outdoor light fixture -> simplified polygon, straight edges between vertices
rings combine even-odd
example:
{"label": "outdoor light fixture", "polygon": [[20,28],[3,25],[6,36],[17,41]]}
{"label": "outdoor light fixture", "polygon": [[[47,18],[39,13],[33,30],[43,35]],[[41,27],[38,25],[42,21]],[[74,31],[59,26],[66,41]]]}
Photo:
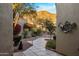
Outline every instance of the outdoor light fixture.
{"label": "outdoor light fixture", "polygon": [[70,23],[69,21],[65,21],[65,23],[63,24],[60,22],[58,26],[61,30],[62,31],[65,33],[67,33],[71,32],[75,29],[77,28],[77,24],[75,23]]}

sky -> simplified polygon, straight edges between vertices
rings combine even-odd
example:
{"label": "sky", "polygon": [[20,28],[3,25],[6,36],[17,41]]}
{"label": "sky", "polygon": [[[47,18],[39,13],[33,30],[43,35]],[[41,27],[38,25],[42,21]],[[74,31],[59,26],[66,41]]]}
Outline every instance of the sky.
{"label": "sky", "polygon": [[45,10],[51,13],[57,14],[56,13],[56,7],[55,3],[34,3],[34,6],[37,6],[35,7],[37,11]]}

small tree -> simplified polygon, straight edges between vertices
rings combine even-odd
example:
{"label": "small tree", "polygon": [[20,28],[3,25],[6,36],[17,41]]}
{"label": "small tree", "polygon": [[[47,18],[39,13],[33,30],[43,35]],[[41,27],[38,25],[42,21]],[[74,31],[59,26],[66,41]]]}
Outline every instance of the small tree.
{"label": "small tree", "polygon": [[50,36],[50,40],[51,38],[51,33],[52,35],[55,30],[55,27],[53,23],[49,20],[46,20],[44,24],[46,28],[49,32]]}

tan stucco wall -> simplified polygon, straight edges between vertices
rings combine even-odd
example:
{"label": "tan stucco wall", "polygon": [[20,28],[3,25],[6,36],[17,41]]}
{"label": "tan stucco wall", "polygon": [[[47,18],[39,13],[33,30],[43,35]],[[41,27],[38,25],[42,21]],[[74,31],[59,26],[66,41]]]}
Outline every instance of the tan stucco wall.
{"label": "tan stucco wall", "polygon": [[13,52],[13,35],[12,30],[13,32],[12,25],[12,19],[13,21],[12,17],[13,19],[12,11],[11,4],[1,4],[0,2],[0,55],[10,55],[8,54]]}
{"label": "tan stucco wall", "polygon": [[66,55],[79,55],[79,4],[65,3],[61,4],[63,3],[58,3],[57,5],[56,3],[57,11],[57,26],[60,22],[63,23],[67,20],[71,22],[76,22],[77,24],[77,29],[75,30],[71,33],[67,33],[67,34],[63,32],[60,30],[59,31],[58,25],[56,31],[57,31],[56,36],[57,34],[56,48],[57,51]]}

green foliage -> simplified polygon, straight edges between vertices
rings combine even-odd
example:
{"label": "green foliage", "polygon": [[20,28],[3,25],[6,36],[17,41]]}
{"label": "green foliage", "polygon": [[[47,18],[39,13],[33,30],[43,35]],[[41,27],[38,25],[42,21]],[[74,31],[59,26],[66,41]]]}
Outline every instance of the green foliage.
{"label": "green foliage", "polygon": [[54,25],[51,21],[47,20],[46,20],[44,24],[47,29],[51,35],[55,30],[55,26]]}
{"label": "green foliage", "polygon": [[28,29],[24,29],[23,36],[24,34],[24,38],[26,38],[28,34],[29,30]]}
{"label": "green foliage", "polygon": [[13,8],[13,17],[15,18],[16,13],[18,13],[23,16],[24,15],[26,14],[30,16],[31,15],[33,15],[34,18],[36,15],[36,11],[32,3],[14,3],[12,4]]}
{"label": "green foliage", "polygon": [[49,48],[56,49],[56,40],[48,40],[47,45],[46,43],[46,48]]}
{"label": "green foliage", "polygon": [[32,28],[32,30],[31,28],[32,34],[31,33],[32,37],[35,37],[36,35],[36,30],[37,32],[36,28]]}
{"label": "green foliage", "polygon": [[23,15],[25,14],[31,16],[29,17],[33,16],[31,17],[36,17],[37,14],[35,9],[32,3],[24,3],[23,6],[24,4],[24,9],[23,7],[21,11],[20,11],[22,16]]}
{"label": "green foliage", "polygon": [[42,31],[40,30],[42,29],[37,29],[35,28],[30,31],[32,31],[32,35],[33,37],[38,36],[40,35]]}
{"label": "green foliage", "polygon": [[41,35],[42,30],[41,29],[37,29],[37,34],[38,36]]}

